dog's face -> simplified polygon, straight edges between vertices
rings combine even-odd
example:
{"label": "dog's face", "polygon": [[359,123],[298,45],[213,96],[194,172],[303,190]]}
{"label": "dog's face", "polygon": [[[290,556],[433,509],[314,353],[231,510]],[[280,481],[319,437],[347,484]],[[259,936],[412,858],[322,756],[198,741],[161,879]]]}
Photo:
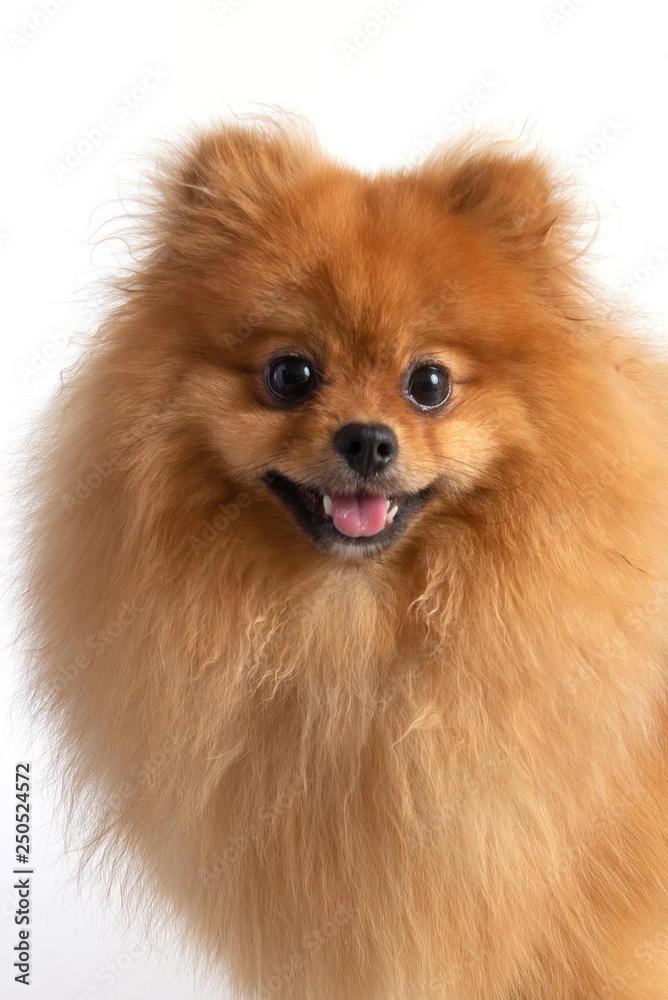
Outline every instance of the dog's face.
{"label": "dog's face", "polygon": [[[296,533],[333,557],[373,557],[417,531],[428,509],[453,510],[467,494],[512,482],[514,461],[534,447],[533,432],[522,389],[531,355],[544,349],[529,240],[522,231],[533,195],[524,170],[514,165],[515,176],[465,177],[449,190],[439,174],[367,178],[330,164],[274,183],[271,198],[255,179],[246,193],[245,217],[211,230],[199,268],[200,290],[193,308],[201,343],[189,375],[189,412],[196,412],[229,478],[261,502],[256,509],[282,543]],[[229,155],[206,168],[206,191],[220,201]],[[510,232],[525,257],[519,261],[503,242]]]}
{"label": "dog's face", "polygon": [[[499,399],[499,386],[485,387],[481,379],[481,362],[465,347],[453,344],[443,318],[448,304],[426,293],[423,308],[388,306],[391,288],[378,288],[378,273],[358,274],[362,315],[345,319],[355,310],[341,301],[351,276],[343,271],[332,295],[337,304],[305,291],[317,307],[285,321],[278,310],[269,315],[244,348],[239,347],[234,363],[236,417],[218,441],[225,462],[243,482],[262,483],[277,501],[307,539],[335,557],[371,557],[392,545],[419,519],[426,505],[455,501],[459,494],[482,483],[512,430],[503,425],[518,407]],[[387,273],[387,287],[395,280],[397,262],[406,276],[409,261],[397,259]],[[323,263],[331,280],[334,267]]]}

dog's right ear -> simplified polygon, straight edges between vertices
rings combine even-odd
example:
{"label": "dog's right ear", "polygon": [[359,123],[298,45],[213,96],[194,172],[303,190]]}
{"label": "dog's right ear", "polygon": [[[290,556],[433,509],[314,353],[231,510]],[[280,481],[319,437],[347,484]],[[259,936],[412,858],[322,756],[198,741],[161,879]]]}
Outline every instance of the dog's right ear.
{"label": "dog's right ear", "polygon": [[304,127],[298,123],[275,118],[253,118],[249,124],[238,123],[197,135],[170,166],[158,183],[168,208],[183,223],[209,221],[219,225],[229,234],[240,233],[248,227],[257,225],[267,210],[306,169],[315,152],[315,143]]}
{"label": "dog's right ear", "polygon": [[577,231],[577,220],[573,205],[559,174],[549,157],[524,148],[518,143],[483,138],[467,138],[453,148],[435,152],[416,173],[428,182],[437,193],[445,209],[452,215],[469,220],[479,231],[497,242],[507,253],[520,255],[527,260],[539,260],[544,247],[566,246]]}

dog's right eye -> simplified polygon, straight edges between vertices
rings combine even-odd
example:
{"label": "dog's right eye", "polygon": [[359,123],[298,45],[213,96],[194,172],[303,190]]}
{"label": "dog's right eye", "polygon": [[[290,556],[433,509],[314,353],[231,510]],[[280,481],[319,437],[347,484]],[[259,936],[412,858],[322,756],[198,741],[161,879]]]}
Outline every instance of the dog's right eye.
{"label": "dog's right eye", "polygon": [[298,356],[283,356],[271,361],[266,370],[266,383],[272,395],[282,402],[294,404],[300,403],[310,396],[317,385],[317,376],[313,365],[308,359]]}

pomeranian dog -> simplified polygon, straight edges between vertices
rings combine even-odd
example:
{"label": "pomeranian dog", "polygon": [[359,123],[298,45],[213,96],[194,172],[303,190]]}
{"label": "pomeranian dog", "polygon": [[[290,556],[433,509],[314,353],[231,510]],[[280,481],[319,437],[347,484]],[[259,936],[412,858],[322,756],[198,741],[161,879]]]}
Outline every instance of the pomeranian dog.
{"label": "pomeranian dog", "polygon": [[668,369],[662,351],[605,301],[582,267],[581,211],[548,157],[512,143],[471,139],[412,168],[366,175],[324,156],[306,128],[279,117],[236,122],[195,136],[162,164],[137,260],[105,322],[63,384],[32,443],[25,617],[31,687],[58,740],[58,763],[82,812],[93,818],[91,840],[157,910],[170,915],[235,996],[268,1000],[650,1000],[668,996],[668,778],[666,710],[668,650]]}

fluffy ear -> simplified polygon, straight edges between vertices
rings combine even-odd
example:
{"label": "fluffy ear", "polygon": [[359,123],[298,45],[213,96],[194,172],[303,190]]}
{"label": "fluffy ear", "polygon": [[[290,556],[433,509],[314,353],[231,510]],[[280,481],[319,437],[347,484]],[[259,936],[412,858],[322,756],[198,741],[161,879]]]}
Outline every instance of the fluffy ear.
{"label": "fluffy ear", "polygon": [[559,194],[551,170],[544,160],[536,154],[499,151],[492,146],[478,151],[464,150],[430,162],[425,170],[434,179],[438,178],[439,189],[451,214],[467,216],[482,228],[495,233],[508,244],[524,251],[543,245],[554,224],[570,224],[570,213]]}
{"label": "fluffy ear", "polygon": [[209,220],[221,224],[230,233],[258,223],[264,212],[306,168],[314,153],[314,141],[304,126],[298,122],[256,117],[246,123],[237,123],[196,135],[181,153],[169,162],[158,184],[171,214],[177,214],[180,222]]}

